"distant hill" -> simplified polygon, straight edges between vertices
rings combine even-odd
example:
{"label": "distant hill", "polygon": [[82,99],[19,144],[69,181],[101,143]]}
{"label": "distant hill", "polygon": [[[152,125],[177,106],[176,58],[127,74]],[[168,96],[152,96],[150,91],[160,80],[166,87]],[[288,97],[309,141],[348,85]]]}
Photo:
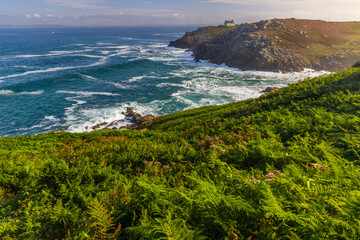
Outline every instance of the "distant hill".
{"label": "distant hill", "polygon": [[171,41],[169,46],[189,49],[194,51],[194,56],[196,60],[209,60],[214,63],[219,64],[225,64],[229,66],[246,70],[252,69],[257,70],[280,71],[286,72],[297,71],[301,71],[305,68],[311,68],[317,70],[323,70],[334,71],[337,67],[341,70],[350,66],[360,59],[360,22],[329,22],[318,20],[280,19],[274,19],[270,20],[264,20],[259,22],[239,25],[234,27],[216,26],[204,27],[192,32],[188,32],[181,38],[175,41]]}

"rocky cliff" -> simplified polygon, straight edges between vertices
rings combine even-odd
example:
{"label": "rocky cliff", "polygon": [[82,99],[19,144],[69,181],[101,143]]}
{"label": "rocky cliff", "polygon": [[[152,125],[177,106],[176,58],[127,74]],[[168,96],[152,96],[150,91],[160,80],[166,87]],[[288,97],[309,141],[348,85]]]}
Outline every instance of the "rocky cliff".
{"label": "rocky cliff", "polygon": [[188,49],[193,51],[195,60],[208,60],[213,63],[220,64],[224,63],[228,66],[242,69],[243,70],[260,70],[290,72],[293,71],[301,71],[305,68],[311,68],[317,70],[323,70],[334,71],[336,68],[341,69],[349,67],[355,62],[360,60],[360,23],[356,22],[328,22],[316,20],[280,19],[272,19],[248,24],[244,24],[234,27],[224,27],[224,26],[200,28],[193,32],[187,32],[182,38],[170,42],[169,46]]}

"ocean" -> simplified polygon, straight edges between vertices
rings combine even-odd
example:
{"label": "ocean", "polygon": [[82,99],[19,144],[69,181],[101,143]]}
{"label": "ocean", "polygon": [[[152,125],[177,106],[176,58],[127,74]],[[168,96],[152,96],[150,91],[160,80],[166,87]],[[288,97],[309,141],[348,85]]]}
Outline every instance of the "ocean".
{"label": "ocean", "polygon": [[169,41],[179,38],[187,31],[196,29],[187,27],[119,27],[115,28],[74,28],[0,29],[0,136],[12,136],[36,134],[65,129],[70,132],[84,132],[92,130],[91,127],[99,123],[125,119],[123,113],[126,107],[132,107],[137,112],[144,115],[149,114],[157,116],[208,105],[223,104],[260,96],[266,87],[282,87],[306,78],[324,73],[309,70],[299,73],[279,73],[252,71],[242,71],[221,65],[215,65],[205,61],[195,63],[189,51],[167,47]]}

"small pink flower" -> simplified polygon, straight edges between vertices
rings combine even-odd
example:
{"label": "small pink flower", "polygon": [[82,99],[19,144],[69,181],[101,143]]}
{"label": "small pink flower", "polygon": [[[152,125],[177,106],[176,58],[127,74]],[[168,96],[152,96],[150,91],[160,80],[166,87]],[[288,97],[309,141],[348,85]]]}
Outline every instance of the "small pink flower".
{"label": "small pink flower", "polygon": [[216,146],[218,145],[213,144],[209,147],[214,148],[218,147]]}
{"label": "small pink flower", "polygon": [[265,176],[269,178],[274,178],[275,176],[275,174],[273,173],[269,173]]}
{"label": "small pink flower", "polygon": [[252,179],[254,179],[254,176],[249,177]]}
{"label": "small pink flower", "polygon": [[164,165],[163,168],[166,169],[170,168],[170,166],[168,165]]}

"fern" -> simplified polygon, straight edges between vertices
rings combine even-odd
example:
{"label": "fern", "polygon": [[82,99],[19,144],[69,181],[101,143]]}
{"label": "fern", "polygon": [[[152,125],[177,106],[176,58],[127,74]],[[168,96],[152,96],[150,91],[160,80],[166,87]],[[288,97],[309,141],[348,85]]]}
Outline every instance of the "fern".
{"label": "fern", "polygon": [[112,237],[113,235],[109,231],[114,230],[113,217],[111,217],[111,212],[109,212],[103,204],[102,204],[95,198],[90,204],[88,214],[90,215],[92,222],[91,221],[91,226],[94,230],[94,236],[93,234],[94,239],[108,239]]}

